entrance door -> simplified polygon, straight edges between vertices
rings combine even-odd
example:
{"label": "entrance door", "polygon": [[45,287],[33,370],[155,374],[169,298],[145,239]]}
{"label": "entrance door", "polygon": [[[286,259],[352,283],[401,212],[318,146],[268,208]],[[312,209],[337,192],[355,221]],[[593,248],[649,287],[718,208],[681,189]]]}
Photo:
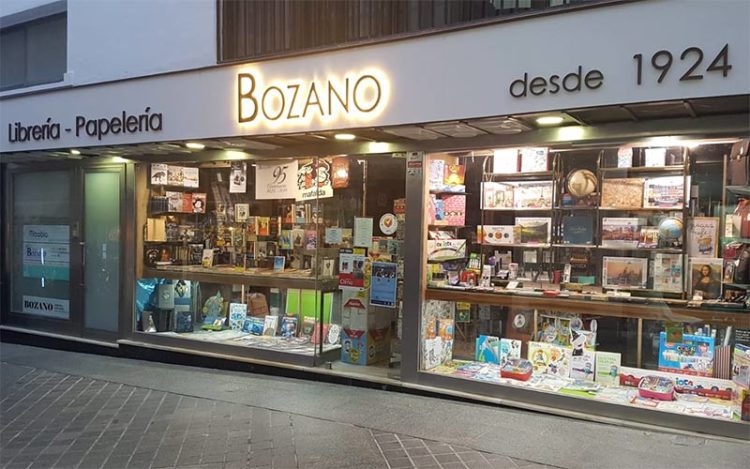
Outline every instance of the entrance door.
{"label": "entrance door", "polygon": [[61,166],[45,170],[21,168],[9,171],[7,177],[7,247],[6,276],[9,280],[7,302],[2,321],[7,324],[62,334],[95,338],[112,341],[116,340],[120,305],[120,248],[121,198],[124,174],[121,166],[88,168]]}

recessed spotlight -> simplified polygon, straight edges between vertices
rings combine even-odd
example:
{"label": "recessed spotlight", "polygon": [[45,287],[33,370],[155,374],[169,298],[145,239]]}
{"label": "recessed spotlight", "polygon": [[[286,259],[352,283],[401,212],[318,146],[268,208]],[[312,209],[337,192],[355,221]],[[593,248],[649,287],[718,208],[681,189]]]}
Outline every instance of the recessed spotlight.
{"label": "recessed spotlight", "polygon": [[79,150],[75,149],[71,149],[70,152],[70,154],[75,155],[79,155],[82,153]]}
{"label": "recessed spotlight", "polygon": [[335,140],[349,141],[353,140],[357,137],[355,135],[347,133],[339,133],[334,135]]}
{"label": "recessed spotlight", "polygon": [[559,124],[563,122],[563,118],[559,116],[544,116],[536,119],[536,123],[540,125],[554,125]]}
{"label": "recessed spotlight", "polygon": [[205,148],[205,145],[201,143],[195,142],[187,142],[185,145],[187,148],[197,150],[201,150]]}
{"label": "recessed spotlight", "polygon": [[225,153],[227,159],[234,160],[239,160],[244,159],[249,156],[248,155],[248,154],[242,151],[232,150],[226,150]]}

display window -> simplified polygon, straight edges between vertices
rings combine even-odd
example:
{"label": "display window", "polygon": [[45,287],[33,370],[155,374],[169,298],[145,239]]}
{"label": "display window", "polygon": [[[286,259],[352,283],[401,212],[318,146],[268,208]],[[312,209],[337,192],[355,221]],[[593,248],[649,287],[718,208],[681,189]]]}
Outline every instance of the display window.
{"label": "display window", "polygon": [[337,156],[273,160],[249,160],[139,163],[136,168],[140,260],[136,280],[134,332],[155,337],[179,339],[182,346],[200,349],[208,344],[228,345],[279,353],[263,357],[285,362],[291,355],[306,358],[307,365],[376,365],[384,369],[398,361],[401,294],[403,232],[405,221],[405,160],[397,155]]}
{"label": "display window", "polygon": [[542,145],[426,155],[424,193],[426,208],[423,251],[425,284],[420,327],[420,370],[427,373],[666,412],[724,420],[748,420],[750,321],[747,316],[748,264],[750,245],[747,209],[747,140],[736,139],[659,144],[654,141],[582,148],[558,148]]}

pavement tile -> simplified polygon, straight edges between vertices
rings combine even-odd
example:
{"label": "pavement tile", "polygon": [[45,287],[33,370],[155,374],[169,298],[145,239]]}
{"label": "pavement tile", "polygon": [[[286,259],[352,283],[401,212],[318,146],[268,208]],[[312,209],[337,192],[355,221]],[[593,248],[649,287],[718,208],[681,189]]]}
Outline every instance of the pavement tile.
{"label": "pavement tile", "polygon": [[396,469],[405,468],[409,468],[414,467],[410,459],[406,457],[401,458],[388,459],[388,463],[391,468]]}

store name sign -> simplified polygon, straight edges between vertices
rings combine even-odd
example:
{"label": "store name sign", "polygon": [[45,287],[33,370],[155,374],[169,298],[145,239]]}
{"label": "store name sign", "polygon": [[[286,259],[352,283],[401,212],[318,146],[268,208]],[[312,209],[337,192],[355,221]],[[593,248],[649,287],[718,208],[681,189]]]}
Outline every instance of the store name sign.
{"label": "store name sign", "polygon": [[363,122],[368,121],[378,116],[386,106],[389,92],[388,80],[383,73],[375,70],[370,70],[357,73],[350,73],[341,78],[329,77],[325,79],[297,80],[286,80],[264,83],[259,73],[249,72],[237,74],[238,122],[242,124],[263,122],[278,125],[310,122],[314,118],[325,122],[338,120]]}
{"label": "store name sign", "polygon": [[76,138],[83,136],[94,137],[100,140],[111,135],[146,133],[161,131],[163,124],[162,113],[152,113],[150,107],[146,107],[141,114],[131,114],[123,110],[119,114],[108,117],[91,118],[81,115],[75,117],[75,125],[63,127],[61,123],[48,118],[43,123],[25,123],[20,121],[8,123],[7,134],[8,142],[17,143],[59,140],[62,132],[74,134]]}

